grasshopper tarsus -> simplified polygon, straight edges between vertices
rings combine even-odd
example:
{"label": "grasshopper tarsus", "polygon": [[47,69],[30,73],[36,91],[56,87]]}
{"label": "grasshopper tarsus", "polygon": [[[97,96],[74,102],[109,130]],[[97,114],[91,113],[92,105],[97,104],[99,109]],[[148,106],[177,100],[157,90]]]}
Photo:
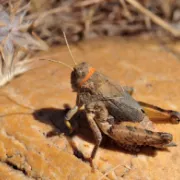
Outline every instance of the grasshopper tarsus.
{"label": "grasshopper tarsus", "polygon": [[174,124],[179,124],[180,122],[180,113],[175,111],[171,111],[170,116],[171,122]]}
{"label": "grasshopper tarsus", "polygon": [[164,109],[154,105],[139,101],[138,101],[140,105],[144,108],[148,108],[153,109],[153,110],[161,113],[166,114],[169,116],[169,119],[172,124],[179,124],[180,122],[180,112],[175,111],[171,110]]}

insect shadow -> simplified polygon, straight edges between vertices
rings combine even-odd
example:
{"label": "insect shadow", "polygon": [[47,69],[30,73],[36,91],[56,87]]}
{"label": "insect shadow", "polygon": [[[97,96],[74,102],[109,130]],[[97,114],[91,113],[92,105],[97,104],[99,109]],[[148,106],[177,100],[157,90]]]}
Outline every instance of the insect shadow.
{"label": "insect shadow", "polygon": [[[74,151],[74,155],[75,155],[79,158],[84,159],[82,153],[78,151],[77,147],[74,144],[69,137],[71,137],[75,135],[80,137],[82,139],[91,143],[94,143],[94,140],[92,132],[86,119],[86,116],[84,111],[82,110],[80,111],[72,118],[71,122],[75,130],[72,135],[69,133],[69,129],[66,126],[64,122],[64,117],[70,108],[70,106],[66,104],[65,103],[64,108],[65,109],[49,108],[44,108],[34,111],[33,115],[35,119],[41,122],[51,125],[54,129],[46,134],[47,138],[61,134],[61,133],[64,134],[67,139],[72,147]],[[132,154],[136,155],[137,153],[135,152],[129,152],[116,145],[116,143],[106,135],[103,135],[103,140],[101,146],[103,148],[108,149],[114,151],[120,151],[126,154]],[[141,151],[137,154],[144,154],[148,156],[156,156],[156,154],[157,150],[155,148],[151,147],[141,147]],[[169,151],[165,149],[160,151]]]}

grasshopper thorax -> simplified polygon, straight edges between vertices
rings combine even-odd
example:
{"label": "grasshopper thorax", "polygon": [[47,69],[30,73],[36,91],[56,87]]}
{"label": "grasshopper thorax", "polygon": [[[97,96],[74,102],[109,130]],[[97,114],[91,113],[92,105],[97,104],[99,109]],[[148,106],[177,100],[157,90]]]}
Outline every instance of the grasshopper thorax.
{"label": "grasshopper thorax", "polygon": [[81,89],[81,85],[82,86],[90,79],[93,74],[95,70],[95,69],[91,67],[88,63],[84,62],[81,63],[75,66],[71,74],[71,84],[73,91],[77,92],[80,87]]}

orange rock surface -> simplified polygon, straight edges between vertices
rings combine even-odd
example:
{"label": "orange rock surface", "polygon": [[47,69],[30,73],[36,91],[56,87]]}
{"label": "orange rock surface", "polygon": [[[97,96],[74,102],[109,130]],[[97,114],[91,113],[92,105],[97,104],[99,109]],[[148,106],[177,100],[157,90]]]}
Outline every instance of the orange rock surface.
{"label": "orange rock surface", "polygon": [[[99,150],[94,161],[96,171],[92,172],[89,164],[73,154],[80,152],[88,158],[94,145],[93,136],[89,130],[87,124],[83,125],[83,120],[80,126],[80,130],[71,137],[65,134],[46,137],[49,132],[54,131],[66,133],[63,122],[64,110],[64,104],[68,104],[72,107],[75,103],[76,94],[72,92],[70,84],[70,69],[55,63],[41,61],[37,61],[40,57],[60,60],[69,64],[73,65],[66,47],[61,47],[52,49],[47,53],[36,55],[35,59],[37,66],[30,71],[18,77],[0,89],[0,180],[42,179],[45,180],[84,180],[93,179],[98,180],[102,179],[117,180],[123,179],[144,180],[173,180],[180,179],[180,125],[175,125],[165,122],[157,122],[156,127],[161,131],[172,133],[177,146],[163,151],[147,148],[143,149],[141,153],[135,154],[128,153],[119,148],[106,138]],[[98,70],[123,85],[133,86],[135,89],[134,97],[139,100],[147,102],[169,109],[180,111],[180,62],[176,56],[155,41],[142,39],[131,39],[114,38],[110,39],[101,39],[93,41],[87,41],[71,47],[73,54],[77,62],[86,61]]]}

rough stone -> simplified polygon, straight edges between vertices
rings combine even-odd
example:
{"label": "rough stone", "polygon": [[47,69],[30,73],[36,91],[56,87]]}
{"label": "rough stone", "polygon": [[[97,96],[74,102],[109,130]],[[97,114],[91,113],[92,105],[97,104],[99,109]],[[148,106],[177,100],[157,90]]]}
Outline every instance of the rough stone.
{"label": "rough stone", "polygon": [[[144,148],[141,153],[135,155],[126,152],[118,147],[106,137],[94,161],[96,167],[96,171],[92,173],[90,165],[76,156],[81,156],[80,151],[85,157],[89,156],[93,147],[93,136],[87,125],[82,121],[79,131],[72,136],[68,136],[63,123],[64,105],[68,104],[72,107],[75,103],[76,94],[72,92],[70,84],[70,69],[55,63],[42,61],[38,61],[39,58],[49,58],[63,61],[74,66],[71,60],[66,47],[51,48],[48,53],[37,54],[34,59],[36,67],[30,71],[18,77],[0,89],[0,180],[9,179],[55,179],[59,180],[108,179],[117,180],[115,179],[154,180],[174,180],[180,178],[180,125],[175,125],[165,122],[156,122],[156,127],[161,131],[172,133],[175,141],[178,146],[162,151],[149,148]],[[110,39],[101,39],[93,41],[87,41],[71,47],[73,54],[77,62],[86,61],[92,65],[98,70],[123,85],[133,86],[135,89],[134,97],[139,100],[154,104],[169,109],[180,110],[180,100],[179,96],[180,84],[180,62],[177,57],[172,52],[168,51],[155,40],[143,39],[131,39],[114,38]],[[46,137],[52,131],[64,133],[64,134]]]}

